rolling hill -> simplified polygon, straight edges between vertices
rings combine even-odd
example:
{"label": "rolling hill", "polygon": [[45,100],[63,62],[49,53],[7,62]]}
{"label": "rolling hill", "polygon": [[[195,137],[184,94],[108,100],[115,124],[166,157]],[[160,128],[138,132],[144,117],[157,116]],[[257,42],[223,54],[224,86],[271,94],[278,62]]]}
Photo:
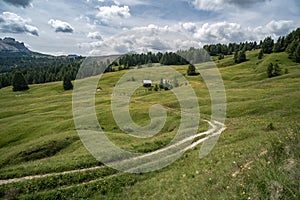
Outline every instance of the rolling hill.
{"label": "rolling hill", "polygon": [[[213,151],[203,159],[199,159],[199,145],[185,152],[182,157],[169,166],[154,172],[135,174],[120,172],[99,163],[85,148],[76,132],[72,112],[72,91],[63,91],[62,82],[30,85],[30,90],[22,92],[12,92],[11,87],[1,88],[0,93],[0,198],[11,199],[160,199],[298,199],[300,194],[299,188],[299,156],[300,126],[299,122],[300,112],[300,64],[290,60],[285,52],[264,55],[262,59],[257,58],[259,50],[246,51],[248,61],[234,65],[232,55],[215,61],[221,73],[226,90],[227,100],[227,109],[226,127]],[[142,153],[154,151],[163,147],[170,142],[175,135],[178,128],[180,109],[176,96],[169,90],[149,91],[142,88],[138,89],[131,98],[130,111],[132,117],[137,124],[145,125],[150,122],[148,110],[152,104],[159,104],[167,108],[168,117],[164,127],[159,134],[148,139],[137,139],[123,133],[115,123],[111,110],[111,95],[117,82],[129,70],[124,70],[104,74],[98,86],[102,89],[96,93],[96,111],[98,120],[110,140],[120,147],[129,151]],[[209,93],[205,84],[200,76],[185,76],[197,94],[202,119],[210,119],[211,110]],[[271,78],[267,77],[266,69],[270,62],[279,64],[283,75]],[[185,75],[188,65],[171,67],[180,73]],[[208,124],[201,122],[200,132],[208,129]],[[196,66],[205,68],[205,63]],[[90,77],[90,82],[97,77]]]}

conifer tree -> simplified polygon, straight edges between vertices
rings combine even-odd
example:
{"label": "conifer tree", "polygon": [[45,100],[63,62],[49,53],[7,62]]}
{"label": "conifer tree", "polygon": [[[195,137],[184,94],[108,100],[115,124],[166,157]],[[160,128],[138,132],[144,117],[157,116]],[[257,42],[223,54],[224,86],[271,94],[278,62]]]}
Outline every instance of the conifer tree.
{"label": "conifer tree", "polygon": [[73,89],[73,85],[71,81],[70,75],[66,74],[63,79],[63,86],[64,90],[72,90]]}
{"label": "conifer tree", "polygon": [[300,63],[300,43],[299,43],[294,53],[294,58],[296,62]]}
{"label": "conifer tree", "polygon": [[246,61],[246,54],[244,50],[243,50],[239,52],[238,55],[238,63],[241,63]]}
{"label": "conifer tree", "polygon": [[12,81],[13,91],[21,91],[28,90],[29,88],[24,76],[22,72],[18,71],[16,71],[13,76]]}
{"label": "conifer tree", "polygon": [[234,54],[234,63],[238,63],[238,51],[236,50]]}
{"label": "conifer tree", "polygon": [[274,45],[274,41],[271,37],[267,37],[267,39],[266,37],[262,43],[262,48],[264,53],[268,54],[272,53]]}

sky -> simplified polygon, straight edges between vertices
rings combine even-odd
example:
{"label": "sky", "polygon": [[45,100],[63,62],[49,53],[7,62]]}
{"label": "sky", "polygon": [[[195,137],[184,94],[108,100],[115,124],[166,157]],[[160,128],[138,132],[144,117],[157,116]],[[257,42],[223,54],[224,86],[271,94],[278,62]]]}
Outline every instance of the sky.
{"label": "sky", "polygon": [[300,26],[300,0],[171,0],[40,0],[0,0],[0,38],[12,37],[19,41],[24,42],[27,47],[34,51],[55,55],[77,54],[82,55],[103,55],[127,53],[127,52],[170,51],[192,47],[201,47],[206,44],[252,41],[258,41],[268,36],[275,39],[286,34]]}

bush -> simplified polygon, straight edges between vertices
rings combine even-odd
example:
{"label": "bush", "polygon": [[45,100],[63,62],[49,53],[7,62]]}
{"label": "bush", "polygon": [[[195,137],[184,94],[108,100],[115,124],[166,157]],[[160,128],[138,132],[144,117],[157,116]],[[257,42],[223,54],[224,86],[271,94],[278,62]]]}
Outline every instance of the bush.
{"label": "bush", "polygon": [[274,65],[272,64],[274,63],[270,63],[267,68],[267,74],[269,78],[281,75],[281,69],[277,63]]}
{"label": "bush", "polygon": [[187,70],[187,74],[190,76],[195,76],[200,74],[196,72],[196,69],[194,65],[190,64],[189,65]]}

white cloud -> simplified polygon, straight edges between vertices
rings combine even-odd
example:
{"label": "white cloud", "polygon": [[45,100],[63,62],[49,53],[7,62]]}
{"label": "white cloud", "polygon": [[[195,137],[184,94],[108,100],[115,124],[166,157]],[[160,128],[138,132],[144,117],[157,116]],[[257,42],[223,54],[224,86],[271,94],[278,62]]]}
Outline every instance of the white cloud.
{"label": "white cloud", "polygon": [[171,27],[167,26],[160,27],[155,25],[150,25],[143,27],[137,27],[123,33],[114,37],[111,37],[102,41],[81,44],[80,47],[85,48],[89,47],[91,49],[90,54],[97,55],[102,55],[121,54],[130,52],[134,51],[139,53],[146,52],[155,52],[162,51],[160,52],[171,51],[175,51],[179,49],[187,49],[193,46],[196,47],[200,47],[200,44],[190,37],[186,37],[186,35],[177,31],[174,31],[175,27]]}
{"label": "white cloud", "polygon": [[[51,52],[61,51],[86,55],[88,49],[81,48],[77,48],[76,44],[87,42],[96,42],[99,41],[87,38],[88,33],[99,31],[104,40],[110,37],[132,29],[134,27],[146,27],[153,22],[157,27],[152,27],[156,33],[167,25],[170,30],[177,31],[182,34],[186,35],[189,39],[201,44],[213,42],[238,42],[252,39],[260,40],[269,35],[275,39],[277,35],[286,35],[286,31],[290,26],[293,28],[299,27],[299,0],[287,0],[283,2],[282,0],[218,0],[183,0],[161,1],[139,0],[115,0],[95,0],[81,0],[72,2],[65,0],[48,0],[44,1],[36,0],[0,0],[0,22],[0,37],[10,36],[27,43],[31,45],[34,51]],[[57,19],[67,22],[75,29],[73,34],[57,34],[54,29],[47,22],[51,19]],[[13,22],[9,23],[3,19],[3,11],[14,13],[27,22],[18,21],[18,17],[10,17]],[[154,44],[153,48],[158,49],[159,38],[155,39],[148,37],[146,39],[148,47]],[[112,11],[113,6],[124,9],[125,16]],[[97,18],[96,16],[100,11],[99,7],[105,6],[110,9],[105,10],[107,14],[101,13]],[[234,23],[240,26],[239,28],[229,24],[219,25],[214,25],[223,21],[230,23]],[[204,31],[203,24],[207,22],[209,31]],[[277,20],[292,20],[294,24],[282,22]],[[128,43],[123,48],[130,48],[135,45]],[[12,5],[12,2],[18,2],[17,7]],[[30,35],[39,35],[39,37],[33,37]],[[203,13],[203,9],[210,10]],[[136,41],[142,45],[142,41]],[[34,7],[29,4],[33,3]],[[149,26],[147,31],[150,31]]]}
{"label": "white cloud", "polygon": [[272,20],[264,26],[259,26],[255,28],[252,30],[257,36],[257,38],[263,39],[264,37],[269,36],[270,36],[276,39],[279,36],[283,36],[285,35],[294,29],[296,26],[294,22],[290,20],[282,20],[276,21]]}
{"label": "white cloud", "polygon": [[187,22],[189,23],[183,23],[182,25],[184,29],[190,32],[195,32],[196,28],[196,24],[191,22]]}
{"label": "white cloud", "polygon": [[14,13],[10,12],[3,12],[1,16],[0,14],[0,32],[7,33],[28,33],[32,35],[38,36],[39,35],[39,31],[38,28],[29,24],[30,20],[29,19],[25,19]]}
{"label": "white cloud", "polygon": [[294,23],[293,21],[289,20],[283,20],[275,21],[273,20],[266,25],[266,29],[271,33],[274,33],[276,35],[283,35],[290,31],[291,31],[291,29],[295,28]]}
{"label": "white cloud", "polygon": [[264,26],[260,26],[252,28],[248,27],[242,27],[242,25],[236,23],[222,22],[210,23],[206,23],[199,27],[194,35],[195,38],[199,40],[203,43],[217,43],[242,42],[247,40],[253,41],[257,41],[263,39],[268,36],[271,36],[276,39],[277,37],[285,35],[291,31],[295,26],[293,21],[287,21],[283,20],[275,21],[273,20]]}
{"label": "white cloud", "polygon": [[197,31],[194,35],[195,37],[205,43],[221,43],[236,42],[243,41],[247,39],[249,40],[253,40],[254,39],[250,36],[246,35],[246,29],[242,28],[240,24],[234,23],[222,22],[219,22],[215,23],[206,23],[199,27]]}
{"label": "white cloud", "polygon": [[225,5],[224,0],[193,0],[192,2],[194,6],[198,9],[203,10],[210,10],[214,11],[223,9],[226,4]]}
{"label": "white cloud", "polygon": [[98,7],[99,11],[96,16],[100,18],[102,21],[107,23],[108,22],[111,20],[118,18],[128,18],[131,16],[129,7],[127,6],[122,6],[113,5],[111,6],[106,6]]}
{"label": "white cloud", "polygon": [[97,32],[89,32],[87,36],[88,38],[93,39],[102,40],[102,37],[100,33],[96,31]]}
{"label": "white cloud", "polygon": [[69,23],[58,20],[51,19],[48,21],[48,25],[49,23],[52,27],[53,28],[55,29],[55,32],[71,33],[73,33],[74,29]]}
{"label": "white cloud", "polygon": [[242,24],[226,22],[206,23],[201,25],[190,22],[184,23],[180,23],[170,26],[164,26],[150,25],[142,27],[135,27],[128,31],[124,31],[122,34],[99,41],[90,43],[84,43],[80,45],[81,48],[90,48],[90,54],[97,55],[102,55],[121,54],[133,51],[138,53],[151,51],[156,52],[175,51],[179,49],[187,49],[191,47],[200,47],[205,44],[228,43],[235,42],[237,43],[245,41],[258,41],[270,35],[274,38],[288,33],[294,27],[292,26],[293,22],[280,20],[281,21],[272,21],[266,24],[264,28],[260,26],[255,28],[243,27]]}

